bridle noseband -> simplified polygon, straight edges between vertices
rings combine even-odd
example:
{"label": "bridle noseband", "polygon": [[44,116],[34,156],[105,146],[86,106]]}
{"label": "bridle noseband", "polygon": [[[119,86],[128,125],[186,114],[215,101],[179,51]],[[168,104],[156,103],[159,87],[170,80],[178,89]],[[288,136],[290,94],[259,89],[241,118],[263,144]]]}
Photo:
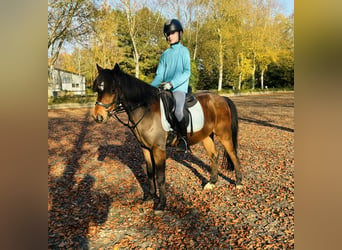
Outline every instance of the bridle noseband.
{"label": "bridle noseband", "polygon": [[108,112],[109,112],[108,108],[117,102],[112,102],[108,104],[105,104],[101,102],[97,101],[96,100],[95,106],[98,105],[104,107],[107,111]]}

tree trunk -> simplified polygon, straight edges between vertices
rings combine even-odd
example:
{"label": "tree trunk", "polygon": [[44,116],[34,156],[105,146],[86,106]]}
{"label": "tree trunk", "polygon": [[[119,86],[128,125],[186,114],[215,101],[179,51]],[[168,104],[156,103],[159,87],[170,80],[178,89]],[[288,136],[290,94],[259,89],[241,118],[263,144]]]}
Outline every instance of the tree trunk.
{"label": "tree trunk", "polygon": [[140,57],[136,44],[135,39],[132,35],[131,37],[132,41],[134,50],[133,55],[135,66],[135,77],[138,78],[139,78],[140,72],[139,61]]}
{"label": "tree trunk", "polygon": [[252,80],[252,89],[255,89],[255,85],[256,79],[255,80],[256,65],[256,56],[254,52],[253,55],[253,65]]}
{"label": "tree trunk", "polygon": [[263,69],[261,72],[261,89],[265,88],[264,87],[264,74],[265,70]]}
{"label": "tree trunk", "polygon": [[[139,68],[139,61],[140,57],[137,46],[134,33],[135,32],[135,28],[136,22],[135,17],[132,13],[130,2],[129,0],[125,0],[123,1],[126,13],[127,22],[128,24],[129,32],[133,47],[133,55],[135,66],[135,77],[139,78],[139,73],[140,75]],[[135,11],[135,6],[133,8]]]}
{"label": "tree trunk", "polygon": [[239,73],[238,84],[238,89],[241,90],[242,76],[242,72]]}
{"label": "tree trunk", "polygon": [[218,87],[218,91],[221,91],[222,89],[223,73],[223,48],[222,35],[220,29],[218,29],[219,39],[219,72]]}
{"label": "tree trunk", "polygon": [[139,58],[139,55],[134,57],[138,57],[135,59],[135,77],[138,78],[139,78],[140,72],[140,67]]}
{"label": "tree trunk", "polygon": [[196,60],[197,49],[198,41],[199,23],[199,21],[197,21],[195,35],[195,45],[193,57],[193,60]]}
{"label": "tree trunk", "polygon": [[237,59],[237,63],[239,71],[240,69],[238,80],[238,90],[242,89],[241,88],[242,77],[242,73],[240,65],[240,59],[238,54]]}

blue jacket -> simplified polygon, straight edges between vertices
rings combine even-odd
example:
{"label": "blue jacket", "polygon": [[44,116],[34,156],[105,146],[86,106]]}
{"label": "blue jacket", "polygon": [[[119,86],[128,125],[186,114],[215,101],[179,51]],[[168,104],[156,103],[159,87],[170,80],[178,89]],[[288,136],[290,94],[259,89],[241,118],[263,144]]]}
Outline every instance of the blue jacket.
{"label": "blue jacket", "polygon": [[172,92],[177,91],[182,91],[186,93],[188,92],[189,79],[191,73],[190,58],[190,54],[187,48],[180,43],[174,44],[162,53],[154,80],[152,81],[151,86],[158,87],[160,83],[165,82],[171,82],[173,87],[171,90]]}

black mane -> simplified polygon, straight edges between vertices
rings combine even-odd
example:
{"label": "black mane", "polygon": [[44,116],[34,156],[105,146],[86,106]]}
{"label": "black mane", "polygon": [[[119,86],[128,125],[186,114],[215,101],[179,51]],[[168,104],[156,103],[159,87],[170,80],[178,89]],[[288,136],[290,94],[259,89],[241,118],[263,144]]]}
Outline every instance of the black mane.
{"label": "black mane", "polygon": [[159,99],[158,93],[159,93],[158,88],[154,87],[147,83],[141,80],[122,71],[118,71],[114,69],[114,75],[115,81],[119,86],[120,89],[127,102],[144,105],[144,106],[148,106]]}
{"label": "black mane", "polygon": [[94,81],[93,90],[98,92],[99,95],[103,95],[105,92],[111,95],[115,93],[114,92],[118,91],[119,98],[123,98],[120,100],[126,102],[128,105],[149,106],[154,102],[159,100],[159,89],[139,79],[124,72],[120,69],[117,63],[113,69],[104,69],[97,64],[98,73],[98,77]]}

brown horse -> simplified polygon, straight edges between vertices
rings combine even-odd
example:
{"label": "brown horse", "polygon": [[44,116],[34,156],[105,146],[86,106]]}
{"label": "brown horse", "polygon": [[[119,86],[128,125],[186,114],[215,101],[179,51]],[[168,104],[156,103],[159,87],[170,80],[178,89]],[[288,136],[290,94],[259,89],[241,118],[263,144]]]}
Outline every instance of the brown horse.
{"label": "brown horse", "polygon": [[[117,63],[113,69],[104,69],[97,65],[98,75],[94,82],[93,89],[99,94],[95,106],[93,117],[97,123],[105,123],[109,117],[113,115],[122,122],[117,115],[118,111],[126,112],[128,116],[128,121],[125,125],[129,127],[141,145],[142,150],[147,164],[147,174],[149,181],[149,192],[145,195],[144,200],[150,200],[156,197],[157,186],[159,190],[159,200],[153,208],[157,211],[164,210],[166,205],[165,180],[166,142],[167,133],[163,128],[161,122],[161,114],[159,96],[160,90],[140,80],[121,71]],[[234,104],[229,98],[220,96],[213,93],[201,93],[195,95],[203,108],[204,118],[204,127],[199,131],[192,134],[188,134],[188,140],[190,145],[202,142],[210,158],[211,164],[211,174],[210,181],[204,188],[210,188],[218,181],[218,153],[213,140],[213,135],[217,136],[225,149],[224,155],[227,160],[227,167],[231,170],[235,170],[237,188],[242,187],[242,178],[239,161],[237,155],[237,144],[238,120],[236,108]]]}

